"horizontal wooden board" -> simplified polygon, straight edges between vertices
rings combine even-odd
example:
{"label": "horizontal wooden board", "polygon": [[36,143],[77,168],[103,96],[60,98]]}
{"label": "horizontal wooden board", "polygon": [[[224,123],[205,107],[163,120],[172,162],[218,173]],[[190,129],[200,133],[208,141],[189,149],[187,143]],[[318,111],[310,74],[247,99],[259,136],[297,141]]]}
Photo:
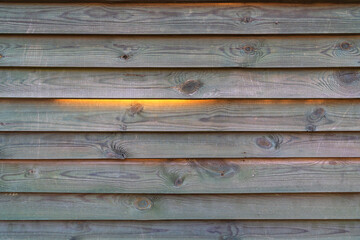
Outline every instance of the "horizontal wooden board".
{"label": "horizontal wooden board", "polygon": [[129,239],[139,240],[142,239],[177,239],[175,240],[189,239],[193,240],[208,239],[216,240],[223,239],[231,239],[276,240],[280,239],[293,240],[321,239],[332,240],[352,240],[360,237],[360,221],[318,221],[314,220],[310,221],[249,221],[229,220],[227,221],[0,221],[0,239],[25,240],[46,240],[51,239],[55,240],[74,239]]}
{"label": "horizontal wooden board", "polygon": [[112,158],[116,159],[133,158],[259,158],[267,157],[272,158],[301,157],[360,157],[360,133],[343,133],[338,133],[0,133],[0,159],[105,159]]}
{"label": "horizontal wooden board", "polygon": [[0,161],[0,192],[30,192],[85,193],[168,193],[172,194],[221,193],[291,193],[320,192],[360,192],[359,180],[360,182],[360,159],[329,159],[252,159],[248,160],[242,159],[191,159],[163,160],[153,159],[122,161],[80,161],[76,160],[68,161],[14,161],[4,160]]}
{"label": "horizontal wooden board", "polygon": [[360,24],[359,5],[328,5],[261,4],[228,3],[218,4],[143,4],[130,5],[70,4],[46,4],[40,5],[28,4],[0,3],[0,33],[25,34],[299,34],[360,33]]}
{"label": "horizontal wooden board", "polygon": [[216,220],[223,219],[347,219],[360,219],[360,193],[324,194],[280,194],[248,195],[244,194],[240,195],[138,195],[100,194],[36,194],[14,193],[0,193],[0,202],[2,209],[0,213],[0,220],[153,220],[212,219]]}
{"label": "horizontal wooden board", "polygon": [[360,36],[356,35],[338,36],[314,36],[310,38],[306,36],[248,37],[235,37],[167,36],[163,37],[155,36],[86,36],[35,36],[31,35],[23,36],[1,35],[0,40],[0,66],[55,67],[145,67],[149,68],[160,67],[232,67],[255,68],[274,68],[287,67],[291,68],[312,67],[360,67]]}
{"label": "horizontal wooden board", "polygon": [[206,69],[200,70],[184,69],[180,70],[168,69],[79,69],[69,68],[65,69],[41,68],[0,68],[0,98],[192,98],[196,99],[205,98],[315,98],[360,98],[360,69],[246,69]]}
{"label": "horizontal wooden board", "polygon": [[117,100],[74,100],[68,99],[58,100],[30,100],[0,100],[0,131],[140,131],[162,131],[166,132],[187,131],[360,131],[360,101],[304,100],[291,101],[281,100],[259,100],[255,101],[243,100]]}

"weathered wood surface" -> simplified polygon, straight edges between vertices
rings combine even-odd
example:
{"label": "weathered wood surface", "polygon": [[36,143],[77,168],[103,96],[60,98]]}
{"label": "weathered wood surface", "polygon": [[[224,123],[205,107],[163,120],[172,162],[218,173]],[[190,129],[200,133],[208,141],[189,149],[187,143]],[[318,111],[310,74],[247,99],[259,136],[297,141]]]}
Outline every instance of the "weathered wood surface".
{"label": "weathered wood surface", "polygon": [[265,194],[261,195],[255,194],[208,195],[204,194],[198,195],[134,195],[112,194],[41,194],[19,193],[0,193],[0,202],[2,209],[0,213],[0,220],[171,220],[210,219],[219,220],[234,219],[238,220],[243,219],[329,219],[360,219],[360,193],[326,194]]}
{"label": "weathered wood surface", "polygon": [[70,4],[47,4],[41,5],[27,4],[1,3],[0,8],[0,33],[25,34],[299,34],[360,33],[360,8],[358,4],[350,5],[325,5],[263,4],[226,3],[222,4],[142,4],[130,5]]}
{"label": "weathered wood surface", "polygon": [[174,239],[178,240],[189,239],[195,240],[206,239],[211,239],[215,240],[224,239],[244,239],[261,240],[265,239],[272,240],[284,239],[289,240],[323,239],[330,240],[353,240],[360,237],[360,221],[318,221],[314,220],[308,221],[278,221],[274,220],[270,221],[249,221],[229,220],[227,221],[5,221],[0,221],[0,240],[46,240],[51,239],[55,240],[82,239],[120,239],[124,240],[163,239]]}
{"label": "weathered wood surface", "polygon": [[360,102],[356,100],[351,101],[319,100],[276,100],[272,101],[268,100],[156,100],[84,100],[56,99],[54,100],[0,100],[0,131],[130,131],[159,131],[163,132],[190,131],[360,131]]}
{"label": "weathered wood surface", "polygon": [[207,69],[197,70],[185,69],[181,70],[167,69],[91,69],[81,70],[77,69],[15,68],[2,68],[0,72],[0,97],[15,98],[200,98],[336,98],[360,98],[360,69],[255,69]]}
{"label": "weathered wood surface", "polygon": [[133,158],[260,158],[267,157],[276,158],[299,157],[360,157],[360,133],[338,133],[212,133],[0,133],[0,159],[105,159],[112,158],[116,159]]}
{"label": "weathered wood surface", "polygon": [[154,159],[123,161],[81,161],[77,160],[67,161],[14,161],[4,160],[0,161],[0,192],[28,192],[87,193],[160,193],[164,194],[229,193],[295,193],[318,192],[360,192],[360,159],[288,159],[284,160],[274,159],[252,159],[248,160],[242,159],[216,159],[162,160]]}
{"label": "weathered wood surface", "polygon": [[164,37],[152,36],[127,36],[122,37],[116,36],[89,36],[85,38],[81,36],[22,36],[2,35],[0,39],[0,66],[73,67],[117,67],[121,68],[128,67],[146,67],[150,68],[159,67],[232,67],[255,68],[268,68],[287,67],[291,68],[312,67],[360,67],[360,36],[356,35],[336,36],[314,36],[310,38],[305,36],[249,37],[208,37],[194,36],[190,37],[178,36],[168,36]]}

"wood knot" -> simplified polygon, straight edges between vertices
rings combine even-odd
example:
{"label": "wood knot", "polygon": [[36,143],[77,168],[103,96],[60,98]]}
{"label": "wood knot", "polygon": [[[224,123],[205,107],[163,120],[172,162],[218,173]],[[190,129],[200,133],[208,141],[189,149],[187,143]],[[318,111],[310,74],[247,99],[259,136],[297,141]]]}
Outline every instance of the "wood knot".
{"label": "wood knot", "polygon": [[255,52],[255,48],[251,46],[245,46],[240,49],[242,49],[244,53],[249,54],[253,54]]}
{"label": "wood knot", "polygon": [[260,137],[262,138],[257,138],[256,140],[256,144],[260,147],[266,149],[270,149],[272,146],[273,145],[271,141],[265,137]]}
{"label": "wood knot", "polygon": [[145,197],[140,197],[135,199],[134,204],[135,208],[142,211],[145,210],[151,209],[153,205],[152,201],[149,198]]}
{"label": "wood knot", "polygon": [[337,161],[333,160],[332,160],[328,162],[330,166],[331,165],[337,165]]}
{"label": "wood knot", "polygon": [[136,104],[131,104],[131,106],[128,110],[128,112],[130,116],[134,116],[139,113],[143,111],[144,108],[142,104],[138,103],[134,103]]}
{"label": "wood knot", "polygon": [[310,113],[307,117],[307,121],[311,123],[315,123],[320,121],[325,117],[326,113],[325,109],[320,107],[321,108],[317,108]]}
{"label": "wood knot", "polygon": [[130,58],[130,55],[126,54],[122,55],[121,54],[120,58],[126,61],[127,60]]}
{"label": "wood knot", "polygon": [[346,51],[350,50],[352,47],[352,45],[348,42],[343,42],[339,44],[339,48]]}
{"label": "wood knot", "polygon": [[37,169],[27,169],[24,175],[26,177],[34,177],[38,176],[39,172]]}
{"label": "wood knot", "polygon": [[201,81],[197,80],[186,80],[185,82],[178,86],[177,87],[181,93],[189,95],[192,95],[200,89],[203,85],[203,83]]}
{"label": "wood knot", "polygon": [[273,148],[277,150],[278,149],[279,149],[282,142],[282,138],[281,140],[280,137],[271,135],[272,136],[265,136],[257,138],[255,142],[257,143],[255,144],[261,148],[265,149],[269,149]]}
{"label": "wood knot", "polygon": [[311,124],[307,124],[309,125],[306,125],[305,130],[309,132],[317,131],[316,130],[316,125]]}
{"label": "wood knot", "polygon": [[359,82],[360,78],[360,76],[359,72],[355,71],[338,71],[340,72],[336,72],[334,76],[337,80],[346,85],[350,85],[354,83],[355,82]]}
{"label": "wood knot", "polygon": [[245,24],[248,23],[250,23],[254,21],[254,19],[249,16],[244,16],[246,17],[241,18],[240,21]]}
{"label": "wood knot", "polygon": [[239,166],[235,164],[233,164],[225,160],[221,159],[211,160],[210,159],[207,161],[194,161],[194,163],[198,169],[210,176],[214,178],[231,178],[235,176],[239,171]]}
{"label": "wood knot", "polygon": [[175,179],[174,184],[175,187],[179,187],[183,184],[184,180],[182,177],[179,177]]}
{"label": "wood knot", "polygon": [[120,146],[119,147],[116,143],[112,143],[110,147],[111,148],[111,152],[107,154],[107,157],[119,159],[125,159],[127,158],[127,154],[125,150]]}

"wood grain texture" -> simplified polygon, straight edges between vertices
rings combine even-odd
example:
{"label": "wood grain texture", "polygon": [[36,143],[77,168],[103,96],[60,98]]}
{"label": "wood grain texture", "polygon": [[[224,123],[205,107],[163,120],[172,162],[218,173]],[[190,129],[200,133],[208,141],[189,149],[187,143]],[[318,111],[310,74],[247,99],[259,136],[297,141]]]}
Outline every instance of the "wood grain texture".
{"label": "wood grain texture", "polygon": [[252,159],[248,160],[242,159],[191,159],[163,160],[153,159],[122,161],[81,161],[77,160],[65,161],[14,161],[4,160],[0,161],[0,192],[14,192],[99,193],[136,193],[187,194],[205,193],[209,194],[216,193],[295,193],[318,192],[360,192],[360,159],[331,158],[329,159]]}
{"label": "wood grain texture", "polygon": [[0,133],[0,159],[105,159],[112,158],[116,159],[133,158],[260,158],[267,157],[276,158],[299,157],[360,157],[360,133],[338,133],[212,133]]}
{"label": "wood grain texture", "polygon": [[298,100],[294,101],[284,100],[260,100],[254,101],[244,100],[136,100],[85,100],[58,99],[54,100],[0,100],[0,131],[131,131],[141,132],[146,131],[171,132],[192,131],[360,131],[360,101],[310,100]]}
{"label": "wood grain texture", "polygon": [[216,240],[223,239],[246,239],[261,240],[265,239],[272,240],[284,239],[289,240],[309,240],[317,239],[336,240],[340,239],[347,240],[352,240],[360,237],[360,232],[359,221],[318,221],[314,220],[310,221],[249,221],[230,220],[226,221],[0,221],[0,240],[43,240],[54,239],[52,240],[103,239],[141,240],[146,239],[177,239],[175,240],[189,239],[193,240],[208,239]]}
{"label": "wood grain texture", "polygon": [[2,207],[0,214],[0,220],[170,220],[211,219],[216,220],[237,219],[313,219],[360,219],[360,194],[356,193],[328,194],[267,194],[261,195],[257,194],[225,195],[136,195],[102,194],[49,194],[1,193],[0,198],[0,203]]}
{"label": "wood grain texture", "polygon": [[358,4],[348,5],[325,5],[263,4],[226,3],[222,4],[134,4],[125,5],[75,4],[45,4],[41,5],[27,4],[0,3],[0,33],[25,34],[311,34],[360,33],[360,8]]}
{"label": "wood grain texture", "polygon": [[311,68],[318,67],[360,67],[360,36],[356,35],[338,36],[314,36],[310,38],[306,36],[248,37],[209,37],[193,36],[189,37],[179,36],[168,36],[164,37],[152,36],[131,37],[107,36],[90,36],[86,37],[78,36],[22,36],[2,35],[0,39],[0,66],[55,67],[145,67],[149,68],[160,67],[232,67],[255,68],[296,68],[307,67]]}
{"label": "wood grain texture", "polygon": [[184,69],[180,70],[168,69],[77,69],[69,68],[65,69],[27,68],[0,68],[0,98],[138,98],[192,98],[196,99],[207,98],[311,98],[360,98],[360,69],[266,69],[206,69],[198,70]]}

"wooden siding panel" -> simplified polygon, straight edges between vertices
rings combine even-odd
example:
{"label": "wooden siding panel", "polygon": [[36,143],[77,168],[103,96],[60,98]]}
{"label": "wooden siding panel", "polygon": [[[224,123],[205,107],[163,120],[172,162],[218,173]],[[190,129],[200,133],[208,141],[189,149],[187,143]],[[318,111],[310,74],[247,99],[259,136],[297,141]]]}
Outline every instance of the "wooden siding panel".
{"label": "wooden siding panel", "polygon": [[242,100],[116,100],[71,100],[67,99],[61,100],[0,100],[0,131],[110,131],[159,131],[163,132],[190,131],[360,131],[360,101],[329,101],[314,100],[280,101],[260,100],[256,101]]}
{"label": "wooden siding panel", "polygon": [[187,69],[176,70],[172,69],[79,69],[13,68],[0,68],[0,97],[5,98],[172,98],[192,98],[196,99],[207,98],[341,98],[360,98],[360,72],[358,68],[354,69],[256,69],[199,69],[195,70]]}
{"label": "wooden siding panel", "polygon": [[[104,3],[108,4],[123,3],[135,3],[139,4],[148,3],[230,3],[234,2],[238,3],[240,0],[12,0],[11,3]],[[354,4],[358,3],[358,0],[279,0],[275,3],[295,3],[300,4],[309,3],[314,4],[318,3],[337,4],[350,4],[350,3]],[[247,0],[243,2],[250,3],[274,3],[274,0]],[[0,2],[6,3],[10,2],[7,0],[0,0]]]}
{"label": "wooden siding panel", "polygon": [[328,159],[233,159],[186,159],[166,160],[152,159],[121,161],[81,161],[77,160],[65,161],[14,161],[4,160],[0,161],[0,192],[22,192],[91,193],[160,193],[164,194],[229,193],[288,193],[325,192],[360,192],[360,159],[349,159],[345,158],[337,159]]}
{"label": "wooden siding panel", "polygon": [[298,194],[228,195],[129,195],[107,194],[35,194],[13,193],[1,193],[0,198],[0,203],[2,207],[0,214],[0,220],[169,220],[212,219],[216,220],[223,219],[321,219],[359,219],[360,213],[360,194],[349,193],[337,194]]}
{"label": "wooden siding panel", "polygon": [[315,157],[360,157],[360,133],[341,133],[219,133],[0,133],[0,159],[105,159],[112,158],[116,159],[133,158],[253,158],[260,158]]}
{"label": "wooden siding panel", "polygon": [[219,4],[136,4],[130,5],[70,4],[21,4],[1,3],[0,8],[0,33],[25,34],[291,34],[360,33],[360,14],[360,9],[358,5],[318,5],[258,4],[229,3]]}
{"label": "wooden siding panel", "polygon": [[178,240],[187,239],[197,240],[208,239],[212,240],[229,239],[276,240],[282,239],[291,240],[309,240],[317,239],[336,240],[340,239],[345,240],[352,240],[360,237],[360,232],[359,221],[280,221],[235,221],[230,221],[16,221],[0,222],[0,239],[25,240],[46,240],[50,239],[54,240],[75,239],[122,239],[134,240],[153,239],[174,239]]}
{"label": "wooden siding panel", "polygon": [[360,67],[360,36],[355,35],[339,36],[314,36],[310,38],[305,36],[269,37],[198,37],[171,36],[163,37],[151,36],[133,37],[103,36],[21,36],[11,36],[2,35],[0,39],[0,66],[55,67],[146,67],[150,68],[159,67],[232,67],[255,68],[274,68],[287,67],[291,68],[312,67]]}

